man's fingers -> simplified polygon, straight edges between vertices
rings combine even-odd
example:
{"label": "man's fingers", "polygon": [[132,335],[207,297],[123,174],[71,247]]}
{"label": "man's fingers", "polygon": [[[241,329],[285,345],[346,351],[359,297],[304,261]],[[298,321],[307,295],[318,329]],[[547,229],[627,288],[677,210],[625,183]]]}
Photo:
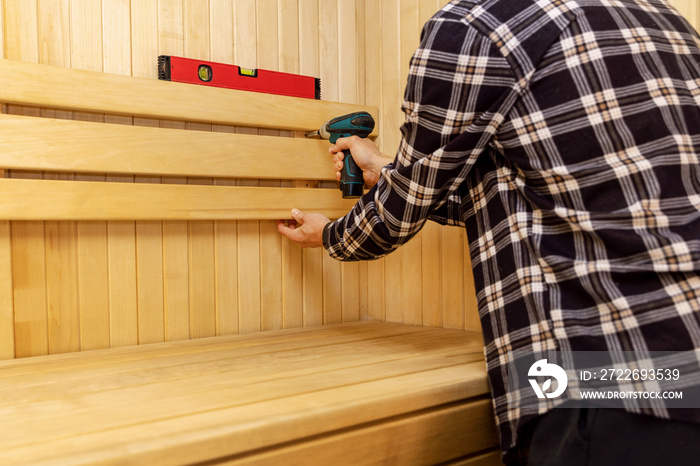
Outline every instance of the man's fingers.
{"label": "man's fingers", "polygon": [[290,222],[289,226],[285,225],[285,221],[279,220],[277,222],[278,232],[289,239],[295,242],[301,240],[301,234],[300,230],[296,228],[296,222]]}
{"label": "man's fingers", "polygon": [[304,214],[298,209],[294,208],[296,209],[292,209],[291,214],[294,219],[299,225],[303,224],[303,218]]}

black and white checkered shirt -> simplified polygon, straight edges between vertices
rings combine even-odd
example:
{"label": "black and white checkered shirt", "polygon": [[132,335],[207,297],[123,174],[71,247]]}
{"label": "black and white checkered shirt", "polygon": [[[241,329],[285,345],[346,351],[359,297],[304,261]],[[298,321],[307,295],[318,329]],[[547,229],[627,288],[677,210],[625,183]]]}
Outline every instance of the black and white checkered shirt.
{"label": "black and white checkered shirt", "polygon": [[[452,2],[425,25],[420,46],[412,58],[404,105],[406,117],[396,161],[383,169],[382,178],[345,217],[332,223],[323,240],[331,256],[343,260],[366,260],[387,254],[411,238],[429,220],[465,226],[468,234],[492,393],[504,451],[514,447],[520,427],[539,413],[521,412],[507,397],[506,359],[512,350],[609,351],[666,351],[700,349],[700,62],[700,37],[678,13],[661,0],[487,0]],[[660,409],[649,414],[665,417],[684,416],[677,411]]]}

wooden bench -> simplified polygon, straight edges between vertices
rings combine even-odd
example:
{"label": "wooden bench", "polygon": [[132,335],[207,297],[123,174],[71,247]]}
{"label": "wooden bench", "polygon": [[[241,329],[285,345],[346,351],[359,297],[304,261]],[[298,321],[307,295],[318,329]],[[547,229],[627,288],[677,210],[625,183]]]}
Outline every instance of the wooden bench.
{"label": "wooden bench", "polygon": [[[0,362],[0,464],[365,464],[369,463],[499,465],[499,458],[480,333],[366,321],[24,358]],[[0,115],[0,170],[102,174],[82,180],[0,178],[0,220],[234,220],[287,218],[292,207],[322,212],[331,217],[341,216],[353,205],[336,190],[298,187],[235,186],[234,179],[334,180],[326,142],[301,138],[157,128],[44,118],[36,116]],[[115,115],[277,129],[284,131],[310,131],[331,117],[361,109],[376,113],[378,109],[326,102],[208,88],[0,60],[0,103]],[[212,177],[223,182],[205,185],[135,183],[132,175]],[[106,174],[131,176],[130,182],[105,181]]]}

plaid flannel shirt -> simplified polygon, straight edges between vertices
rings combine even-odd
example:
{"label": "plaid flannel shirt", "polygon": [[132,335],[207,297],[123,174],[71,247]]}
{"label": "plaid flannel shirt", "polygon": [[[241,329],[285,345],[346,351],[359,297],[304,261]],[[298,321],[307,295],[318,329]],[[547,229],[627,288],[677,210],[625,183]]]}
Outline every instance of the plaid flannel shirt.
{"label": "plaid flannel shirt", "polygon": [[[515,447],[519,428],[542,412],[524,412],[508,399],[506,361],[512,350],[585,350],[666,351],[700,349],[700,39],[690,25],[663,0],[487,0],[451,2],[427,23],[412,61],[405,95],[402,140],[394,163],[383,169],[381,179],[346,216],[332,223],[323,238],[330,255],[341,260],[373,259],[389,253],[417,233],[427,220],[465,226],[468,234],[495,413],[504,452]],[[662,417],[684,417],[679,411],[660,408],[650,413]]]}

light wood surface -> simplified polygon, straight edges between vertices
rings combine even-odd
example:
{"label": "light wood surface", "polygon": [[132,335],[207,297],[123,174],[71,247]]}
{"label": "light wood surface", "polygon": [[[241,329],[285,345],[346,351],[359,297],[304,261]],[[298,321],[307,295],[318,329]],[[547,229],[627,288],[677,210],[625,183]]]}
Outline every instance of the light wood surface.
{"label": "light wood surface", "polygon": [[[480,334],[374,322],[365,322],[167,343],[0,362],[0,412],[4,413],[0,439],[0,460],[4,463],[69,463],[86,462],[158,464],[182,464],[240,455],[255,463],[254,450],[286,444],[280,458],[306,458],[306,464],[324,464],[330,453],[380,461],[404,458],[426,464],[460,457],[496,445],[489,400],[467,401],[488,392]],[[364,453],[353,443],[364,439],[369,442]]]}
{"label": "light wood surface", "polygon": [[340,217],[354,205],[354,201],[341,199],[339,191],[327,189],[321,190],[302,188],[279,188],[184,185],[133,183],[6,179],[0,179],[0,192],[11,194],[0,197],[0,220],[179,220],[206,220],[217,219],[240,220],[263,219],[291,219],[291,210],[295,207],[303,210],[321,212],[331,219]]}
{"label": "light wood surface", "polygon": [[[101,122],[192,133],[206,142],[222,133],[257,136],[268,131],[243,126],[284,113],[279,119],[297,120],[295,112],[312,112],[319,121],[327,118],[320,109],[332,104],[332,117],[354,106],[376,108],[377,127],[388,131],[386,139],[379,131],[377,141],[381,149],[390,155],[396,152],[408,55],[416,44],[420,26],[446,0],[399,0],[386,3],[363,0],[238,0],[234,2],[186,2],[181,0],[77,2],[1,0],[0,5],[0,57],[11,60],[4,69],[20,70],[21,83],[6,83],[0,91],[30,94],[38,106],[0,105],[6,115],[49,117],[79,124]],[[472,297],[459,288],[443,263],[441,226],[420,235],[394,257],[365,263],[339,264],[324,257],[322,249],[304,250],[276,236],[273,220],[214,220],[195,225],[186,220],[128,220],[97,223],[69,221],[39,221],[17,226],[0,220],[0,276],[9,276],[0,300],[10,306],[0,316],[0,359],[84,349],[81,345],[106,347],[192,337],[195,327],[220,335],[372,317],[439,326],[446,322],[463,322],[466,329],[477,319]],[[157,82],[155,59],[160,54],[178,55],[322,77],[323,102],[275,106],[242,111],[218,90]],[[214,178],[200,156],[192,156],[191,169],[204,171],[189,177],[170,168],[163,173],[135,174],[75,171],[57,173],[48,168],[1,170],[3,177],[76,181],[101,179],[109,182],[167,184],[211,183],[215,186],[328,187],[334,183],[314,180],[308,172],[296,181],[276,181],[262,162],[254,178]],[[191,110],[207,114],[212,98],[229,124],[198,124]],[[93,277],[78,266],[80,255],[102,257]],[[34,84],[43,80],[58,88],[69,82],[67,90],[33,93]],[[103,101],[115,106],[105,115],[83,108]],[[118,107],[143,106],[149,114],[123,115]],[[318,141],[305,141],[298,130],[295,136],[305,143],[318,144],[320,161],[328,147]],[[31,161],[28,152],[51,150],[50,145],[35,144],[21,156]],[[83,158],[90,148],[64,137]],[[100,319],[91,319],[88,303],[100,303]],[[452,265],[462,267],[463,283],[469,283],[468,265],[456,259]],[[62,110],[44,97],[81,106]],[[178,112],[182,120],[156,116],[152,112]],[[139,149],[142,154],[155,147],[150,141]],[[121,147],[137,150],[126,137]],[[28,72],[31,68],[46,71],[43,76]],[[256,94],[252,99],[262,104],[267,99]],[[396,50],[384,50],[383,42],[392,45]],[[2,221],[7,232],[3,248]],[[353,105],[336,107],[339,101]],[[189,135],[169,147],[190,139]]]}
{"label": "light wood surface", "polygon": [[[336,116],[362,110],[377,115],[377,108],[319,100],[264,94],[124,76],[114,74],[42,65],[3,59],[0,63],[0,101],[20,105],[27,105],[152,118],[282,129],[311,131],[319,128],[322,123]],[[81,64],[83,59],[87,68],[90,57],[82,54],[73,56]],[[152,67],[156,68],[156,56]]]}
{"label": "light wood surface", "polygon": [[10,169],[171,176],[292,179],[316,179],[335,180],[328,141],[307,139],[142,127],[61,120],[0,114],[0,167]]}

